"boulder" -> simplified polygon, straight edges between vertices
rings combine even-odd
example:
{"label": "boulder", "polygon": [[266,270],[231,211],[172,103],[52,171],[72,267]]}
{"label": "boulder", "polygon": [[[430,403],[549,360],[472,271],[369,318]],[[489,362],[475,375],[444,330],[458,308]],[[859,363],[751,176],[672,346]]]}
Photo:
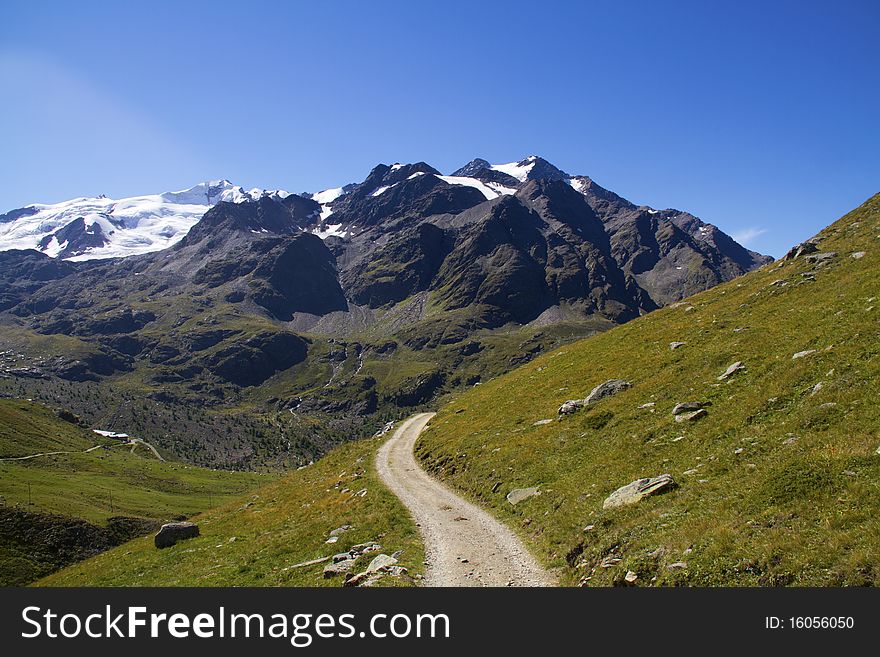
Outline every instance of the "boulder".
{"label": "boulder", "polygon": [[568,400],[562,404],[558,410],[558,414],[563,415],[572,414],[578,411],[585,406],[585,400]]}
{"label": "boulder", "polygon": [[686,342],[678,341],[674,341],[669,344],[670,351],[671,350],[675,350],[687,344]]}
{"label": "boulder", "polygon": [[673,489],[678,486],[670,474],[662,474],[656,477],[638,479],[614,491],[603,503],[603,509],[615,508],[636,503],[646,497],[663,493]]}
{"label": "boulder", "polygon": [[828,262],[837,256],[837,252],[823,252],[819,253],[814,253],[806,256],[805,260],[810,263],[819,265],[824,264]]}
{"label": "boulder", "polygon": [[343,533],[352,529],[353,527],[347,524],[332,530],[329,532],[329,536],[334,537],[332,536],[337,536]]}
{"label": "boulder", "polygon": [[811,355],[817,353],[817,350],[813,349],[809,349],[811,350],[806,350],[795,353],[792,357],[793,360],[803,358]]}
{"label": "boulder", "polygon": [[817,252],[818,248],[815,242],[808,240],[792,248],[783,258],[783,260],[787,260],[796,259],[804,255]]}
{"label": "boulder", "polygon": [[386,571],[397,564],[398,560],[392,556],[384,554],[380,554],[372,559],[365,572],[372,573]]}
{"label": "boulder", "polygon": [[708,415],[708,412],[702,408],[697,410],[689,412],[682,413],[675,415],[676,422],[681,422],[694,421],[702,418]]}
{"label": "boulder", "polygon": [[866,254],[866,252],[862,251],[857,251],[859,252],[855,252],[851,253],[851,257],[855,259],[859,259],[863,258]]}
{"label": "boulder", "polygon": [[382,577],[382,573],[371,573],[365,571],[352,576],[348,576],[345,580],[343,586],[347,587],[370,586],[377,582]]}
{"label": "boulder", "polygon": [[377,543],[373,542],[369,542],[356,545],[351,548],[348,554],[352,556],[359,556],[359,555],[371,552],[378,551],[381,549],[381,545]]}
{"label": "boulder", "polygon": [[343,575],[349,572],[353,567],[355,563],[355,559],[349,558],[339,561],[337,561],[327,565],[323,570],[323,576],[325,579],[329,579],[338,575]]}
{"label": "boulder", "polygon": [[527,488],[519,488],[511,490],[506,497],[507,500],[510,504],[515,505],[524,500],[534,496],[539,495],[538,487],[529,487]]}
{"label": "boulder", "polygon": [[693,402],[685,402],[677,404],[672,411],[672,415],[678,415],[684,413],[703,409],[711,405],[711,402],[703,401],[695,401]]}
{"label": "boulder", "polygon": [[744,363],[737,361],[729,366],[725,372],[716,379],[722,381],[729,379],[733,375],[741,370],[745,369]]}
{"label": "boulder", "polygon": [[200,535],[199,528],[197,524],[190,522],[176,522],[163,525],[155,536],[154,541],[156,547],[161,549],[175,545],[178,541],[194,538]]}
{"label": "boulder", "polygon": [[631,383],[627,381],[619,379],[611,379],[595,387],[584,401],[588,405],[596,402],[604,398],[615,395],[631,387]]}

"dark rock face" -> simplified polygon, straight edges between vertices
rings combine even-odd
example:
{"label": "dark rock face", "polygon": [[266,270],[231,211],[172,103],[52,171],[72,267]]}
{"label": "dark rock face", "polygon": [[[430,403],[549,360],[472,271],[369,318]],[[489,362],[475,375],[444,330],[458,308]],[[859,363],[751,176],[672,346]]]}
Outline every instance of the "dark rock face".
{"label": "dark rock face", "polygon": [[300,231],[311,224],[320,210],[319,203],[296,195],[291,195],[281,200],[266,195],[251,203],[235,203],[221,202],[212,207],[179,243],[172,248],[179,250],[207,240],[209,247],[222,247],[222,242],[229,232],[237,232],[253,234],[259,236],[292,234]]}
{"label": "dark rock face", "polygon": [[341,280],[353,302],[374,308],[401,301],[418,292],[428,288],[445,258],[453,248],[451,236],[445,231],[430,223],[424,223],[412,229],[404,229],[399,236],[393,237],[389,242],[345,272]]}
{"label": "dark rock face", "polygon": [[132,363],[131,359],[110,351],[100,349],[92,353],[82,356],[76,360],[63,359],[56,363],[53,368],[55,375],[62,379],[73,381],[93,381],[102,376],[109,376],[119,372],[130,371]]}
{"label": "dark rock face", "polygon": [[308,344],[305,339],[293,333],[285,332],[261,332],[241,342],[235,342],[201,358],[198,363],[212,373],[222,379],[240,386],[251,386],[258,385],[277,372],[284,370],[304,360],[307,354]]}
{"label": "dark rock face", "polygon": [[380,177],[375,170],[357,190],[341,198],[334,206],[333,221],[364,229],[406,218],[422,218],[445,213],[454,214],[475,206],[485,201],[484,195],[472,187],[446,183],[435,175],[433,169],[426,173],[419,169],[410,177],[394,182],[403,175],[397,173],[408,169],[404,168]]}
{"label": "dark rock face", "polygon": [[485,218],[464,232],[457,241],[453,251],[440,268],[434,288],[449,310],[480,304],[498,307],[508,319],[524,323],[531,320],[552,303],[541,262],[546,260],[547,245],[538,225],[540,219],[531,213],[513,198],[507,197],[496,204]]}
{"label": "dark rock face", "polygon": [[[35,250],[10,250],[0,252],[0,311],[7,310],[31,299],[33,294],[49,282],[62,279],[72,274],[77,270],[77,266],[73,263],[51,258]],[[36,311],[32,308],[31,313]]]}
{"label": "dark rock face", "polygon": [[319,237],[306,233],[302,233],[280,243],[263,257],[254,269],[250,282],[250,297],[259,305],[271,312],[277,319],[289,320],[294,313],[299,312],[321,315],[337,310],[347,310],[346,298],[338,281],[335,263],[332,255]]}
{"label": "dark rock face", "polygon": [[95,222],[87,226],[83,217],[79,217],[40,241],[39,248],[45,251],[55,240],[60,245],[65,245],[58,255],[59,259],[75,256],[85,252],[91,248],[99,248],[105,246],[109,241],[103,231],[101,225]]}

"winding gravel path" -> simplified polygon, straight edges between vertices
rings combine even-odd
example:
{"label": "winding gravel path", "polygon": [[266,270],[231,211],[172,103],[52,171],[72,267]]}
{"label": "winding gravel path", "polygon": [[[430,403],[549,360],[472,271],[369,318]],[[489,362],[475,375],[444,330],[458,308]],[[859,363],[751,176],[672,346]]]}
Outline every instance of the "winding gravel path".
{"label": "winding gravel path", "polygon": [[426,586],[555,586],[554,578],[536,562],[513,533],[483,510],[458,496],[442,483],[427,474],[418,464],[413,453],[415,441],[434,414],[422,412],[404,421],[377,453],[376,465],[380,477],[410,511],[419,526],[424,540],[427,559]]}

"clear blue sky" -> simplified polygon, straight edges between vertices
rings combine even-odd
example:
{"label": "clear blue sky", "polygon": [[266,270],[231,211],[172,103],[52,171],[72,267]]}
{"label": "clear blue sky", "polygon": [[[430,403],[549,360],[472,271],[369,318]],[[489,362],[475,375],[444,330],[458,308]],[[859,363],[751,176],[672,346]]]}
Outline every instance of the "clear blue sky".
{"label": "clear blue sky", "polygon": [[49,2],[4,0],[0,13],[0,211],[28,204],[103,193],[115,197],[183,188],[209,178],[227,178],[242,185],[310,192],[363,179],[373,164],[425,160],[446,173],[477,156],[503,163],[537,153],[571,173],[585,174],[637,203],[688,210],[746,240],[749,246],[776,256],[880,190],[880,2],[847,0],[831,2],[459,2],[156,2]]}

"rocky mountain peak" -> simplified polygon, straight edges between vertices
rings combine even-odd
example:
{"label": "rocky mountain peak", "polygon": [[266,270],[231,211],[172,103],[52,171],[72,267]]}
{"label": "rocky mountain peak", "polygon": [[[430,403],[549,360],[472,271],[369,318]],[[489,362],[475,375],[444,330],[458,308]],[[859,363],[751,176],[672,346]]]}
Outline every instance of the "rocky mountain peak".
{"label": "rocky mountain peak", "polygon": [[486,160],[481,158],[475,158],[467,164],[450,174],[451,176],[458,177],[474,177],[478,172],[490,169],[492,165]]}

